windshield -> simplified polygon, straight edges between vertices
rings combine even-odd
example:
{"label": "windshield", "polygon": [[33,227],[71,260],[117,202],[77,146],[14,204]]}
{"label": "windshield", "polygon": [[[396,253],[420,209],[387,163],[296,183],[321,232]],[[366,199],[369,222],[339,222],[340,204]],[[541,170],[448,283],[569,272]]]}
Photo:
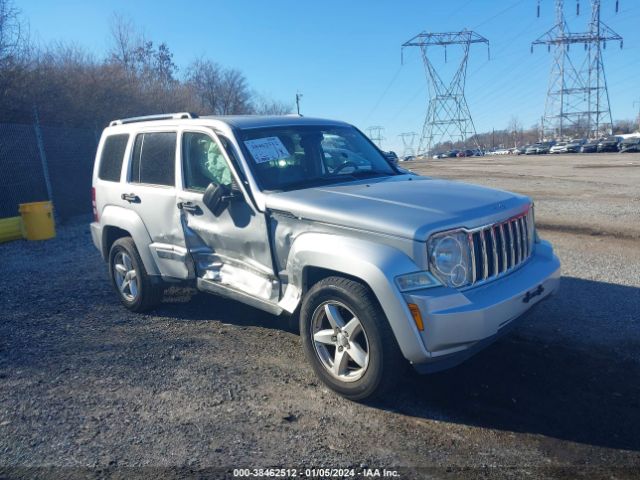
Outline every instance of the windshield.
{"label": "windshield", "polygon": [[361,133],[355,128],[347,126],[292,126],[240,130],[240,139],[260,188],[264,190],[291,190],[372,177],[398,175],[377,148]]}

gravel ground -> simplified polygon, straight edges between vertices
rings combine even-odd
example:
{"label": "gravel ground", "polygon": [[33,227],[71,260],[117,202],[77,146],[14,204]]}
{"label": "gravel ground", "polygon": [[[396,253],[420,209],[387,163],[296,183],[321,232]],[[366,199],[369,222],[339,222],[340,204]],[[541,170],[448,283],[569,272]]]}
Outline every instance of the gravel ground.
{"label": "gravel ground", "polygon": [[[93,476],[190,477],[195,469],[212,468],[210,475],[232,475],[232,467],[258,468],[271,466],[304,467],[402,468],[402,478],[541,478],[636,478],[640,467],[640,245],[636,238],[638,193],[631,184],[619,204],[628,204],[636,223],[625,230],[599,202],[586,218],[575,218],[576,226],[586,227],[593,217],[608,228],[586,234],[558,227],[540,232],[556,246],[564,265],[561,292],[529,313],[520,328],[457,368],[429,376],[405,373],[395,394],[372,406],[346,401],[321,386],[304,360],[299,337],[285,330],[280,319],[234,302],[185,290],[170,291],[159,309],[148,315],[131,314],[120,306],[109,284],[105,266],[92,244],[85,219],[60,227],[56,239],[44,242],[16,242],[0,245],[0,478],[6,477]],[[519,191],[532,183],[528,177],[496,177],[483,163],[481,176],[473,180]],[[555,196],[535,195],[539,223],[552,225],[566,214],[554,213]],[[471,178],[474,172],[451,174],[443,168],[438,175]],[[582,183],[574,178],[565,181],[581,195]],[[529,170],[532,162],[548,162],[548,157],[526,158]],[[24,470],[28,467],[67,467],[62,470]],[[542,163],[537,171],[546,178],[548,165]],[[432,165],[417,165],[434,174]],[[562,202],[575,195],[566,190]],[[603,182],[613,184],[619,180],[606,177]]]}

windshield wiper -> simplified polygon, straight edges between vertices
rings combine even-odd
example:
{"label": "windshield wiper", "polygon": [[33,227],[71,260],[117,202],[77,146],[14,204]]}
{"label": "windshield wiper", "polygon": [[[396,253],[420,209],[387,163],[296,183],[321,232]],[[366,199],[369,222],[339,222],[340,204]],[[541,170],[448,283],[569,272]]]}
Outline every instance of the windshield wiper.
{"label": "windshield wiper", "polygon": [[391,172],[380,170],[356,170],[349,175],[360,178],[364,177],[373,176],[393,176],[394,174],[395,173]]}
{"label": "windshield wiper", "polygon": [[337,183],[338,182],[355,180],[357,178],[352,174],[342,174],[338,176],[318,177],[310,179],[304,179],[297,181],[284,184],[279,187],[283,190],[287,190],[303,188],[308,188],[325,184]]}

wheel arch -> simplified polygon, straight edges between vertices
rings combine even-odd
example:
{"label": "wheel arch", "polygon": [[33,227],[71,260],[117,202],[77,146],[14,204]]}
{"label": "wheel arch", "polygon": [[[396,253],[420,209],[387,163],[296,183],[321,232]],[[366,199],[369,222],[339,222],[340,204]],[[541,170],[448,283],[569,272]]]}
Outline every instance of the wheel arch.
{"label": "wheel arch", "polygon": [[305,265],[302,270],[302,282],[301,286],[302,296],[304,296],[310,288],[312,288],[315,284],[324,279],[333,276],[338,276],[352,280],[361,283],[371,290],[371,286],[367,283],[366,279],[360,278],[344,272],[314,265]]}
{"label": "wheel arch", "polygon": [[384,312],[404,356],[411,361],[423,360],[428,355],[404,298],[395,285],[395,277],[401,274],[417,271],[418,267],[406,254],[390,246],[359,239],[319,233],[305,233],[296,238],[291,248],[287,263],[288,284],[280,305],[286,311],[293,312],[297,309],[304,295],[313,284],[328,276],[338,275],[361,282],[371,290]]}
{"label": "wheel arch", "polygon": [[152,242],[151,238],[142,220],[136,212],[120,207],[111,205],[104,208],[100,218],[102,226],[102,241],[103,257],[108,260],[110,248],[117,239],[127,236],[130,236],[133,240],[139,253],[145,268],[149,275],[160,275],[160,272],[152,255],[149,246]]}

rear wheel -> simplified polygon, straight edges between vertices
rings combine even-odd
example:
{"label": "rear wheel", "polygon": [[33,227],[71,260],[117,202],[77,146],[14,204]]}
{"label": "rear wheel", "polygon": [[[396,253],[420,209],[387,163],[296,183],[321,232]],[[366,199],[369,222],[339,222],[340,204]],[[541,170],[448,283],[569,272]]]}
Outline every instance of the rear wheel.
{"label": "rear wheel", "polygon": [[111,248],[109,258],[109,270],[112,283],[123,305],[130,310],[136,312],[142,312],[152,309],[160,303],[164,289],[159,285],[155,284],[147,273],[133,240],[128,236],[115,241]]}
{"label": "rear wheel", "polygon": [[343,277],[330,277],[320,281],[311,288],[304,298],[300,314],[300,329],[305,353],[318,377],[328,386],[345,397],[354,400],[362,400],[380,396],[394,384],[405,363],[386,318],[374,295],[365,285]]}

